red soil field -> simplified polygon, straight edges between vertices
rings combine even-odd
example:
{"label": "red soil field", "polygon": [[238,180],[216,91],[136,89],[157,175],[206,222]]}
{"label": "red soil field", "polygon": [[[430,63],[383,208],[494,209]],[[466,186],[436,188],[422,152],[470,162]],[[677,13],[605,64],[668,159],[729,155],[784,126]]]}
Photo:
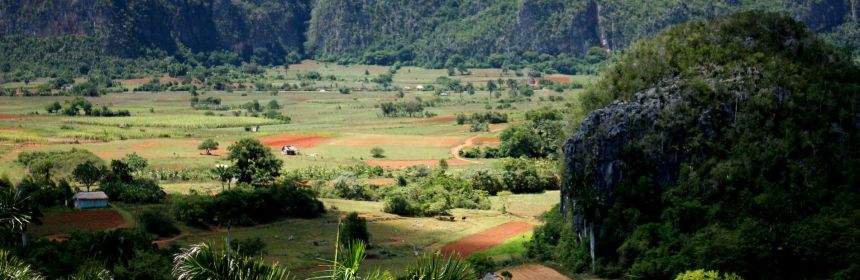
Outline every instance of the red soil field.
{"label": "red soil field", "polygon": [[17,119],[30,118],[33,116],[27,115],[8,114],[0,114],[0,119]]}
{"label": "red soil field", "polygon": [[466,237],[447,245],[441,250],[442,254],[449,256],[453,254],[458,254],[462,257],[467,257],[473,253],[483,251],[504,243],[508,239],[527,232],[533,229],[533,225],[523,222],[509,222]]}
{"label": "red soil field", "polygon": [[148,148],[157,146],[161,143],[157,141],[150,141],[138,144],[128,147],[127,149],[131,151],[139,151]]}
{"label": "red soil field", "polygon": [[346,137],[339,138],[329,143],[331,145],[335,145],[357,147],[392,146],[425,147],[449,147],[456,146],[464,140],[461,137],[455,136],[429,136],[407,135],[390,135],[368,134],[347,134]]}
{"label": "red soil field", "polygon": [[29,231],[35,235],[40,236],[58,234],[64,234],[76,231],[87,231],[92,232],[127,227],[127,223],[119,213],[110,209],[99,209],[97,210],[82,210],[52,214],[47,214],[41,220],[43,225],[31,225]]}
{"label": "red soil field", "polygon": [[[411,166],[420,165],[424,165],[430,167],[437,166],[439,162],[438,160],[365,160],[365,163],[372,166],[380,166],[384,168],[395,169],[399,169],[406,168]],[[474,164],[472,163],[457,159],[448,159],[448,165],[459,165]]]}
{"label": "red soil field", "polygon": [[267,136],[261,137],[257,139],[263,144],[270,147],[281,147],[291,145],[301,148],[311,148],[322,142],[331,138],[326,136],[318,136],[296,135],[271,135]]}
{"label": "red soil field", "polygon": [[560,76],[550,76],[543,78],[543,79],[558,83],[565,84],[572,82],[570,81],[572,80],[568,77]]}
{"label": "red soil field", "polygon": [[478,137],[480,138],[475,138],[474,141],[476,143],[499,143],[500,141],[500,139],[499,138],[487,137]]}
{"label": "red soil field", "polygon": [[527,264],[504,270],[511,272],[513,280],[569,280],[570,278],[551,268],[538,264]]}
{"label": "red soil field", "polygon": [[417,123],[439,122],[443,122],[454,121],[456,118],[456,116],[450,115],[446,115],[448,116],[440,116],[429,118],[424,118],[416,120]]}

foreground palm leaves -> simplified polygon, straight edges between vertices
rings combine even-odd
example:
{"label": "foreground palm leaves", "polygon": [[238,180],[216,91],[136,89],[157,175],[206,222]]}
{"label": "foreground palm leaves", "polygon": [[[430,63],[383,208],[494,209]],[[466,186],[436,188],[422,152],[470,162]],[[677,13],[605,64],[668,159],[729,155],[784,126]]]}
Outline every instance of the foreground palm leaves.
{"label": "foreground palm leaves", "polygon": [[28,205],[29,197],[23,195],[21,191],[15,188],[5,187],[0,190],[0,224],[4,227],[16,231],[22,231],[32,220],[32,211]]}
{"label": "foreground palm leaves", "polygon": [[358,272],[360,267],[366,256],[366,246],[364,242],[360,240],[355,240],[343,248],[336,250],[334,260],[327,261],[331,263],[328,270],[325,271],[325,275],[310,279],[314,279],[325,280],[323,279],[340,280],[392,280],[396,279],[387,272],[376,271],[363,277],[359,276]]}
{"label": "foreground palm leaves", "polygon": [[[276,264],[272,265],[265,264],[262,259],[256,259],[239,255],[228,259],[226,250],[212,248],[209,244],[203,243],[190,246],[175,256],[174,261],[173,276],[180,280],[280,280],[291,279],[288,272]],[[408,268],[404,275],[396,278],[388,272],[378,271],[362,276],[359,275],[359,270],[365,258],[366,246],[362,241],[356,241],[342,248],[338,248],[334,259],[329,262],[328,268],[323,275],[309,279],[322,280],[328,279],[335,280],[393,280],[397,279],[408,280],[475,280],[474,274],[468,264],[457,258],[451,257],[445,258],[438,255],[425,256],[414,265]]]}
{"label": "foreground palm leaves", "polygon": [[38,273],[32,270],[29,265],[21,261],[7,251],[0,251],[0,279],[21,280],[41,280],[46,279]]}
{"label": "foreground palm leaves", "polygon": [[202,243],[190,246],[175,256],[173,272],[174,276],[179,280],[208,280],[212,279],[223,280],[280,280],[289,279],[289,273],[284,269],[276,265],[268,265],[263,262],[262,258],[256,259],[240,256],[235,256],[228,258],[225,250],[212,248],[209,244]]}
{"label": "foreground palm leaves", "polygon": [[451,257],[445,258],[438,255],[426,256],[421,259],[414,265],[408,268],[405,275],[398,279],[411,280],[458,280],[475,279],[475,275],[470,266],[459,258]]}

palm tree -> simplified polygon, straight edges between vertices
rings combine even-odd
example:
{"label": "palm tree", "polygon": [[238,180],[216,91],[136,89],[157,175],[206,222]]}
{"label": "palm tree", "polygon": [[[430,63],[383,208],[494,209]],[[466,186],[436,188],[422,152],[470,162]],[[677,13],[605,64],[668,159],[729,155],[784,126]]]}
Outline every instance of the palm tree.
{"label": "palm tree", "polygon": [[9,186],[4,186],[0,185],[0,226],[13,231],[20,232],[22,241],[22,246],[26,248],[27,242],[26,229],[28,224],[32,222],[34,218],[34,212],[31,206],[30,197],[23,194],[20,189]]}
{"label": "palm tree", "polygon": [[9,253],[8,251],[0,250],[0,279],[25,280],[41,280],[46,279],[38,273],[32,270],[29,265],[28,265]]}
{"label": "palm tree", "polygon": [[179,280],[208,280],[212,279],[225,280],[284,280],[290,278],[287,271],[276,264],[271,266],[264,263],[262,257],[256,259],[244,256],[235,256],[228,258],[224,249],[216,249],[205,243],[201,243],[182,250],[181,252],[174,257],[174,262],[173,275]]}
{"label": "palm tree", "polygon": [[226,182],[227,185],[227,189],[229,189],[230,182],[233,178],[233,175],[228,165],[218,164],[210,171],[214,178],[220,181],[222,186],[222,191],[224,191],[224,186]]}
{"label": "palm tree", "polygon": [[[338,280],[392,280],[396,279],[390,273],[378,271],[361,278],[358,273],[360,267],[366,255],[366,247],[364,242],[360,240],[355,240],[342,248],[337,245],[335,252],[335,258],[330,261],[329,269],[323,272],[326,274],[312,279],[317,279],[321,280],[325,279]],[[339,240],[339,233],[337,238]]]}
{"label": "palm tree", "polygon": [[452,256],[445,258],[438,254],[425,256],[412,266],[408,267],[404,276],[398,279],[419,280],[427,279],[442,280],[470,280],[475,279],[475,274],[469,265],[460,259]]}

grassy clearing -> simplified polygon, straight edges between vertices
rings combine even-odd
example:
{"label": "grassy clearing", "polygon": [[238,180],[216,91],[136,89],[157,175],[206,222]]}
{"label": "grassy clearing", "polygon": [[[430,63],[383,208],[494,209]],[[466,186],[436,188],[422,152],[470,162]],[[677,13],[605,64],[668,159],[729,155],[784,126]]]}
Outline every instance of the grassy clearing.
{"label": "grassy clearing", "polygon": [[236,127],[259,125],[275,124],[279,123],[278,121],[260,118],[250,117],[207,116],[196,115],[171,115],[167,116],[142,116],[120,117],[86,117],[66,118],[63,122],[78,124],[86,124],[106,126],[117,126],[126,125],[134,127],[156,127],[187,128],[191,129],[198,128],[213,128]]}
{"label": "grassy clearing", "polygon": [[502,244],[482,252],[475,253],[472,255],[486,256],[498,263],[507,263],[513,261],[522,256],[527,252],[526,244],[532,239],[533,232],[529,232],[512,238]]}
{"label": "grassy clearing", "polygon": [[[434,218],[413,218],[396,216],[382,212],[382,202],[355,201],[336,199],[323,199],[329,213],[318,219],[290,219],[266,225],[233,229],[232,234],[235,238],[261,238],[267,245],[267,260],[284,264],[303,275],[319,269],[320,259],[330,258],[334,253],[334,243],[338,219],[347,213],[355,211],[369,220],[368,227],[374,247],[369,250],[368,264],[363,268],[369,271],[378,266],[384,269],[401,267],[409,264],[425,253],[432,253],[451,242],[513,220],[522,220],[522,218],[492,210],[477,210],[455,209],[451,213],[457,217],[466,217],[466,220],[458,219],[454,222],[441,221]],[[205,241],[222,244],[227,236],[224,229],[209,230],[187,229],[184,237],[179,239],[178,244],[183,245]],[[530,237],[530,233],[510,240],[503,245],[485,252],[502,259],[508,256],[513,256],[524,249],[523,245]],[[518,195],[521,199],[544,194]],[[538,211],[549,209],[545,206]]]}

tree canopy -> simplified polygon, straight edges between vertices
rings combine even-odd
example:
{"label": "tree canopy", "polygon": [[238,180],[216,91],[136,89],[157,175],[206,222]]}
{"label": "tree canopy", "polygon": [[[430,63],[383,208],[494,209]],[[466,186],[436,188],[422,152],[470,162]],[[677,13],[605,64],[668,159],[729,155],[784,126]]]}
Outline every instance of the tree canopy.
{"label": "tree canopy", "polygon": [[238,182],[253,184],[258,184],[271,182],[280,175],[282,160],[275,157],[270,148],[265,146],[255,139],[251,138],[245,138],[228,147],[229,153],[227,159],[233,162],[231,168]]}

